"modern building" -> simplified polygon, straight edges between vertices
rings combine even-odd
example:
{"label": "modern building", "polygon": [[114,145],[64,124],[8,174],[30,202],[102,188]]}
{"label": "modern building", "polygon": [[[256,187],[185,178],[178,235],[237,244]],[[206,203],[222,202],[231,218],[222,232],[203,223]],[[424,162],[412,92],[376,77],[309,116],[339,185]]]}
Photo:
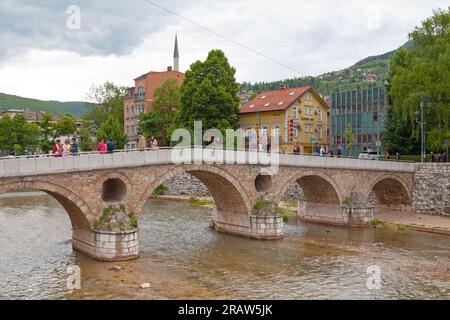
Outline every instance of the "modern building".
{"label": "modern building", "polygon": [[134,78],[135,83],[134,87],[129,87],[127,96],[124,99],[124,129],[129,141],[126,147],[132,149],[137,147],[138,139],[138,134],[139,118],[142,113],[147,113],[153,111],[154,94],[155,90],[164,84],[167,80],[176,80],[181,85],[184,81],[184,74],[179,71],[179,57],[178,42],[177,35],[175,39],[174,56],[174,67],[168,67],[167,71],[159,72],[151,71],[135,79]]}
{"label": "modern building", "polygon": [[285,153],[292,153],[294,145],[298,142],[302,154],[311,154],[316,152],[322,146],[328,149],[327,135],[329,106],[313,88],[309,87],[294,88],[290,89],[286,86],[282,85],[279,90],[264,92],[255,97],[255,98],[240,108],[240,127],[248,133],[250,129],[254,129],[259,134],[266,132],[272,137],[274,134],[279,140],[280,152]]}
{"label": "modern building", "polygon": [[352,150],[345,150],[344,155],[356,156],[363,151],[377,151],[381,154],[385,152],[381,142],[381,135],[384,130],[386,115],[386,107],[388,104],[388,96],[384,86],[377,86],[361,89],[357,89],[348,91],[336,92],[331,96],[331,151],[336,152],[346,144],[344,133],[348,125],[352,123],[352,128],[355,139]]}

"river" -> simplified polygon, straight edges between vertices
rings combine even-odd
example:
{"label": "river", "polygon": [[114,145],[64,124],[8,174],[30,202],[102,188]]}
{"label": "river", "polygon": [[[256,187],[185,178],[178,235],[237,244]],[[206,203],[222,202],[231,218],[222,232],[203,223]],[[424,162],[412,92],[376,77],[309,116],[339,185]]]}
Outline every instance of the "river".
{"label": "river", "polygon": [[[98,262],[72,250],[70,221],[63,208],[52,198],[43,193],[13,194],[0,197],[0,299],[446,299],[450,299],[450,237],[415,232],[384,229],[358,230],[309,224],[294,221],[285,224],[285,239],[278,241],[259,241],[217,233],[209,228],[212,213],[210,208],[193,207],[183,202],[153,200],[148,202],[140,219],[140,237],[141,257],[134,261],[114,263]],[[81,268],[81,289],[71,292],[67,289],[67,266],[76,265]],[[368,276],[367,269],[372,265],[380,269],[381,289],[368,289],[367,282]],[[151,283],[151,289],[140,289],[140,283]]]}

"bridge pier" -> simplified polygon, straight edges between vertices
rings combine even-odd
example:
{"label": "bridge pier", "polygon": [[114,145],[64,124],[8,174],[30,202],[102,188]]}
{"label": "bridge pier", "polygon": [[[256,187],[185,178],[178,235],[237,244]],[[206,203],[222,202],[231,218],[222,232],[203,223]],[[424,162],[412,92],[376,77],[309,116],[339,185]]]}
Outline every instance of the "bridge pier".
{"label": "bridge pier", "polygon": [[370,226],[373,220],[373,206],[367,203],[345,203],[342,205],[320,204],[316,203],[308,203],[304,201],[300,201],[298,215],[300,220],[307,222],[326,224],[343,226],[361,228]]}
{"label": "bridge pier", "polygon": [[103,261],[124,261],[138,258],[139,254],[139,230],[128,231],[124,232],[117,232],[97,231],[78,229],[72,229],[72,245],[74,250],[81,252],[95,259]]}
{"label": "bridge pier", "polygon": [[213,214],[213,220],[211,224],[212,228],[216,231],[250,238],[265,240],[275,240],[283,238],[283,218],[280,216],[260,216],[244,214],[245,215],[239,215],[234,213],[222,212],[215,210]]}

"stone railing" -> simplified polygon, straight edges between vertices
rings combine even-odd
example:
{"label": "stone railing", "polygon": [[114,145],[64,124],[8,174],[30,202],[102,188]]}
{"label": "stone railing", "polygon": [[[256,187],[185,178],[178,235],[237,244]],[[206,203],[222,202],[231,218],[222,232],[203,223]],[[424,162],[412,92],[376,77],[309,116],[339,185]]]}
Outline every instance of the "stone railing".
{"label": "stone railing", "polygon": [[[165,149],[136,151],[122,150],[111,154],[83,153],[75,156],[59,157],[54,157],[50,155],[43,156],[4,158],[0,158],[0,177],[7,177],[26,176],[57,173],[77,171],[82,171],[150,165],[191,163],[196,164],[255,164],[275,168],[279,166],[297,166],[302,167],[370,170],[401,172],[414,172],[414,164],[406,162],[363,160],[348,158],[326,157],[280,154],[270,154],[259,152],[203,149],[199,148],[187,148],[185,149]],[[180,154],[184,154],[184,158],[180,158]]]}

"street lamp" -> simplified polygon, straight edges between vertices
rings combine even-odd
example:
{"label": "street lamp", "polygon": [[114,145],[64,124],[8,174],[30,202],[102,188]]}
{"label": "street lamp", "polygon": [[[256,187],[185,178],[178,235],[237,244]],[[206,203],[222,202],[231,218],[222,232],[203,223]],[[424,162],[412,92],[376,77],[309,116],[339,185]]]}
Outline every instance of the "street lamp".
{"label": "street lamp", "polygon": [[[420,111],[415,112],[416,118],[416,122],[420,125],[421,131],[421,162],[423,163],[425,160],[425,127],[426,123],[424,121],[424,105],[425,107],[424,99],[421,99],[420,106]],[[421,120],[420,121],[418,120],[419,116]]]}

